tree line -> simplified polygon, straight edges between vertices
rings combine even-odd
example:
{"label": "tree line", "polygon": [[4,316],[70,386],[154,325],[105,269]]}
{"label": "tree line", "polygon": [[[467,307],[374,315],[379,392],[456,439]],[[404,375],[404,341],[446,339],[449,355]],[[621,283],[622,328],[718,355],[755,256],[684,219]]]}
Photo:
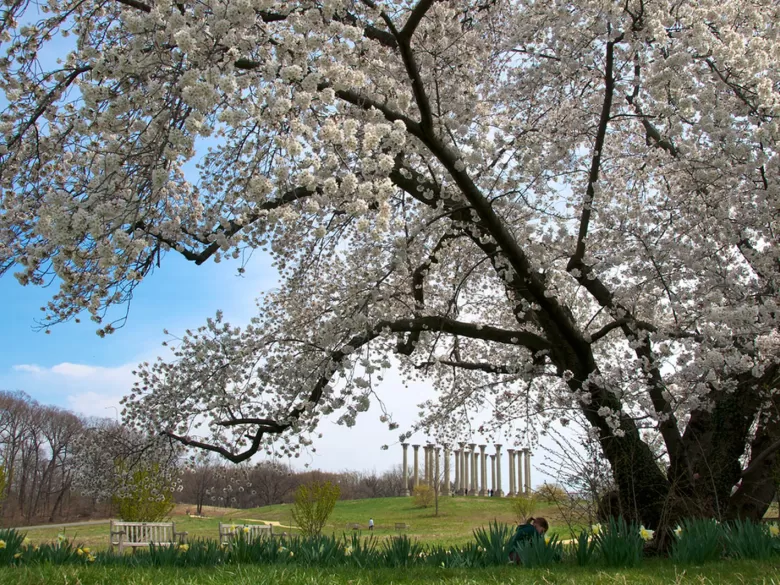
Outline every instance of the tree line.
{"label": "tree line", "polygon": [[342,500],[394,496],[402,492],[403,482],[400,467],[382,473],[346,471],[338,473],[315,471],[296,471],[288,464],[277,461],[265,461],[252,465],[235,466],[206,456],[185,460],[181,450],[168,450],[165,445],[152,448],[143,436],[109,419],[83,417],[58,407],[39,403],[23,392],[0,391],[0,500],[2,504],[1,518],[4,524],[28,524],[93,516],[107,516],[113,513],[117,497],[127,485],[129,474],[145,461],[153,461],[161,488],[175,485],[174,496],[177,503],[192,505],[192,513],[201,514],[204,506],[245,508],[293,501],[296,488],[315,480],[328,481],[340,486]]}

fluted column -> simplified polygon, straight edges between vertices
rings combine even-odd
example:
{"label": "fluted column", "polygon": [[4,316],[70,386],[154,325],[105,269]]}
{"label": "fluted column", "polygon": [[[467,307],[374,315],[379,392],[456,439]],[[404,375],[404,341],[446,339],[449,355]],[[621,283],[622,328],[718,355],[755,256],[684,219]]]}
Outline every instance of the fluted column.
{"label": "fluted column", "polygon": [[449,462],[450,456],[449,445],[445,443],[443,451],[444,461],[443,465],[444,469],[444,485],[442,489],[442,494],[446,496],[450,495],[450,466]]}
{"label": "fluted column", "polygon": [[496,494],[496,488],[497,490],[496,481],[496,458],[495,454],[490,454],[491,468],[491,489],[494,497]]}
{"label": "fluted column", "polygon": [[465,441],[460,443],[461,448],[460,459],[460,483],[458,493],[460,495],[464,495],[466,490],[467,482],[466,447]]}
{"label": "fluted column", "polygon": [[417,487],[419,484],[419,449],[420,445],[412,445],[413,449],[413,487]]}
{"label": "fluted column", "polygon": [[473,455],[473,446],[468,444],[467,459],[468,470],[467,479],[467,484],[468,496],[474,496],[473,481],[474,464]]}
{"label": "fluted column", "polygon": [[424,448],[425,470],[424,478],[424,482],[427,486],[432,484],[431,479],[432,472],[431,465],[431,445],[425,445]]}
{"label": "fluted column", "polygon": [[524,487],[523,479],[524,475],[524,466],[525,468],[523,456],[524,451],[524,449],[517,450],[517,458],[518,458],[516,471],[517,475],[517,495],[527,495],[527,491]]}
{"label": "fluted column", "polygon": [[481,479],[479,495],[483,497],[487,495],[487,478],[486,455],[485,451],[486,449],[486,445],[480,445],[480,456],[479,454],[480,461],[480,465]]}
{"label": "fluted column", "polygon": [[463,454],[463,476],[462,480],[463,488],[463,494],[466,495],[468,494],[470,481],[470,468],[469,461],[470,457],[468,451],[468,449],[464,447]]}
{"label": "fluted column", "polygon": [[515,497],[515,450],[509,448],[507,449],[508,457],[508,466],[509,484],[509,488],[508,497]]}
{"label": "fluted column", "polygon": [[525,449],[525,480],[526,492],[530,495],[532,487],[531,480],[531,456],[530,449]]}
{"label": "fluted column", "polygon": [[439,479],[440,467],[440,448],[436,446],[432,446],[433,456],[435,460],[434,463],[432,481],[432,485],[437,492],[441,493],[441,487]]}
{"label": "fluted column", "polygon": [[454,482],[454,486],[453,492],[456,496],[459,492],[460,470],[460,466],[459,462],[460,454],[460,450],[456,448],[453,452],[453,461],[455,473]]}
{"label": "fluted column", "polygon": [[409,486],[408,467],[408,452],[407,454],[408,447],[408,443],[401,443],[403,452],[402,461],[403,488],[403,496],[410,496]]}
{"label": "fluted column", "polygon": [[496,471],[497,491],[496,495],[500,497],[504,495],[502,487],[501,468],[501,455],[500,451],[502,444],[495,444],[496,452],[495,456],[496,464]]}
{"label": "fluted column", "polygon": [[479,479],[480,461],[479,454],[476,450],[476,444],[475,449],[473,456],[473,468],[474,486],[473,495],[478,497],[479,493]]}

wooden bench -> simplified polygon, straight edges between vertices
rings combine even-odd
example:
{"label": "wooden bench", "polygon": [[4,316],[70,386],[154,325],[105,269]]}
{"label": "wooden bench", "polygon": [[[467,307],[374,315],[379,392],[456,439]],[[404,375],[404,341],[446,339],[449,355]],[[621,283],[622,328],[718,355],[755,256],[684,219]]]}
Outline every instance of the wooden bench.
{"label": "wooden bench", "polygon": [[240,525],[219,523],[220,544],[226,544],[240,535],[250,542],[259,538],[268,537],[273,535],[273,525],[245,524]]}
{"label": "wooden bench", "polygon": [[152,544],[156,546],[168,546],[182,544],[187,536],[188,532],[176,532],[174,522],[131,522],[110,520],[110,552],[116,545],[121,555],[125,548],[146,547]]}
{"label": "wooden bench", "polygon": [[410,527],[408,524],[404,523],[395,523],[395,530],[400,532],[409,529]]}

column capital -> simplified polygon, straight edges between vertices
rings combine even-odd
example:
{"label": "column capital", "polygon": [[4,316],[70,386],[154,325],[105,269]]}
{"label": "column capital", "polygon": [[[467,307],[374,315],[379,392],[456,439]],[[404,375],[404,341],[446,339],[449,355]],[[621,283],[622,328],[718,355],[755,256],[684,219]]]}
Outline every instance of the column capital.
{"label": "column capital", "polygon": [[413,445],[411,446],[415,449],[419,449],[420,445],[418,443],[417,445]]}
{"label": "column capital", "polygon": [[484,455],[487,445],[483,444],[481,445],[479,445],[480,450]]}
{"label": "column capital", "polygon": [[494,447],[497,449],[499,449],[504,445],[500,444],[494,444]]}
{"label": "column capital", "polygon": [[470,443],[468,444],[471,449],[474,450],[477,445],[476,443]]}
{"label": "column capital", "polygon": [[508,448],[506,449],[508,453],[514,453],[516,450],[512,448]]}

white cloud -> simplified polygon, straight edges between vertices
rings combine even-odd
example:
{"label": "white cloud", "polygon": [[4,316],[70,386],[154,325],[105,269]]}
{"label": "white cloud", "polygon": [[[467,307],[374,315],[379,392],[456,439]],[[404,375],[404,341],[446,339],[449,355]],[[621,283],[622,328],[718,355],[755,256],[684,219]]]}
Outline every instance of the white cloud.
{"label": "white cloud", "polygon": [[45,370],[39,366],[35,365],[27,364],[20,364],[18,365],[14,365],[13,368],[14,371],[25,372],[35,374],[42,374]]}
{"label": "white cloud", "polygon": [[134,379],[132,372],[136,366],[135,362],[114,367],[107,367],[67,362],[63,362],[50,367],[45,367],[35,364],[22,364],[13,366],[13,370],[20,373],[25,379],[23,385],[32,396],[44,403],[53,403],[84,415],[113,418],[117,415],[115,409],[120,410],[119,400],[131,389]]}

